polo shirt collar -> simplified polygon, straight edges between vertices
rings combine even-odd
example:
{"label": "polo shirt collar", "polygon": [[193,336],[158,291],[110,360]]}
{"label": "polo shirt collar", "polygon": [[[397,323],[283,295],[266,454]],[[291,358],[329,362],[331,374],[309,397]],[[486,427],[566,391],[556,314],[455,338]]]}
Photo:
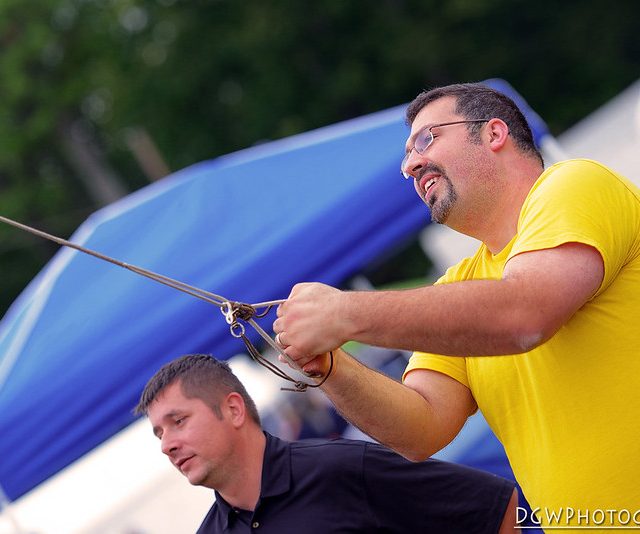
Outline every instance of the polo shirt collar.
{"label": "polo shirt collar", "polygon": [[[283,494],[289,491],[291,484],[291,457],[290,444],[263,431],[266,438],[266,443],[263,461],[260,497],[258,503],[258,507],[262,498],[275,496]],[[228,527],[230,514],[235,514],[234,510],[216,490],[215,497],[219,513],[220,526],[224,532]]]}
{"label": "polo shirt collar", "polygon": [[289,443],[264,432],[266,439],[266,444],[263,462],[261,488],[260,498],[270,497],[280,495],[289,491],[291,486],[291,452]]}
{"label": "polo shirt collar", "polygon": [[229,523],[229,514],[234,513],[232,508],[216,490],[215,492],[215,500],[217,507],[218,511],[217,518],[219,522],[220,530],[223,532],[227,530]]}

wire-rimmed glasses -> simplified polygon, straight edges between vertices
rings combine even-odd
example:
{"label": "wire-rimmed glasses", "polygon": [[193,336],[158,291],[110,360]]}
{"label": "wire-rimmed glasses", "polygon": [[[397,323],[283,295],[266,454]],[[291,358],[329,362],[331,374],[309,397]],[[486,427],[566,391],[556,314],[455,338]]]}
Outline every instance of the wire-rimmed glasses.
{"label": "wire-rimmed glasses", "polygon": [[401,164],[401,172],[405,179],[412,177],[412,175],[404,169],[414,149],[418,154],[423,154],[425,150],[429,147],[434,140],[432,129],[434,128],[467,123],[477,123],[486,122],[492,119],[478,119],[474,120],[464,120],[442,123],[423,128],[416,134],[413,147],[405,154]]}

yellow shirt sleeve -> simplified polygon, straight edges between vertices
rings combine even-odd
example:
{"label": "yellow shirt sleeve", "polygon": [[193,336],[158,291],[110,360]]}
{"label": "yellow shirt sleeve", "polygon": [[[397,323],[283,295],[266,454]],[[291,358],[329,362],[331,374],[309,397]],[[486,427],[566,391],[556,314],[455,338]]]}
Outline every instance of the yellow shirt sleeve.
{"label": "yellow shirt sleeve", "polygon": [[411,357],[403,374],[403,382],[409,372],[418,369],[425,369],[437,371],[453,378],[470,389],[466,366],[466,362],[464,357],[458,357],[444,356],[421,352],[414,352]]}
{"label": "yellow shirt sleeve", "polygon": [[[411,357],[403,374],[402,381],[406,378],[407,374],[416,369],[424,369],[437,371],[453,378],[465,386],[470,388],[469,380],[467,374],[465,357],[454,357],[422,352],[414,352]],[[434,285],[444,284],[457,281],[464,277],[464,273],[469,270],[469,265],[474,263],[472,258],[468,258],[449,268],[446,272]]]}
{"label": "yellow shirt sleeve", "polygon": [[[605,270],[604,280],[596,295],[606,289],[628,259],[628,253],[637,237],[633,231],[637,226],[635,211],[620,209],[626,204],[630,188],[625,180],[597,162],[583,159],[555,164],[548,169],[533,187],[523,205],[518,224],[518,236],[507,259],[524,252],[556,247],[569,242],[577,242],[592,246],[598,250],[603,259]],[[615,180],[603,180],[603,173],[615,176]]]}

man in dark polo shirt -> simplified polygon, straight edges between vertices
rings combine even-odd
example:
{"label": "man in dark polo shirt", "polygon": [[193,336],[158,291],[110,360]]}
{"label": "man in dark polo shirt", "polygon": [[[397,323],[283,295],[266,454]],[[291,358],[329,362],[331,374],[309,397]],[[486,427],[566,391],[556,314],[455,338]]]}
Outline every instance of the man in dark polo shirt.
{"label": "man in dark polo shirt", "polygon": [[149,381],[135,410],[148,416],[155,434],[161,441],[161,450],[191,483],[215,489],[215,501],[197,533],[305,533],[392,532],[403,533],[442,532],[479,533],[514,532],[516,496],[513,482],[487,473],[435,460],[414,464],[379,444],[345,439],[287,442],[263,432],[255,404],[227,364],[207,355],[186,355],[166,364]]}

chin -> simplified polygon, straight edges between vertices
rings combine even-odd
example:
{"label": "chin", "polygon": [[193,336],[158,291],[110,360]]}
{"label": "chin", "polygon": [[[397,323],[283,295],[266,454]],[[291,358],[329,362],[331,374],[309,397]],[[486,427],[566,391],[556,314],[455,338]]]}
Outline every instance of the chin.
{"label": "chin", "polygon": [[204,475],[196,473],[189,473],[185,475],[190,484],[194,486],[200,486],[205,485],[206,479],[206,475]]}
{"label": "chin", "polygon": [[435,223],[442,224],[446,224],[449,215],[449,211],[445,211],[437,209],[431,209],[431,221]]}
{"label": "chin", "polygon": [[443,201],[439,203],[435,200],[430,206],[431,214],[431,221],[440,224],[445,224],[449,218],[453,205],[452,203],[447,201],[445,198]]}

